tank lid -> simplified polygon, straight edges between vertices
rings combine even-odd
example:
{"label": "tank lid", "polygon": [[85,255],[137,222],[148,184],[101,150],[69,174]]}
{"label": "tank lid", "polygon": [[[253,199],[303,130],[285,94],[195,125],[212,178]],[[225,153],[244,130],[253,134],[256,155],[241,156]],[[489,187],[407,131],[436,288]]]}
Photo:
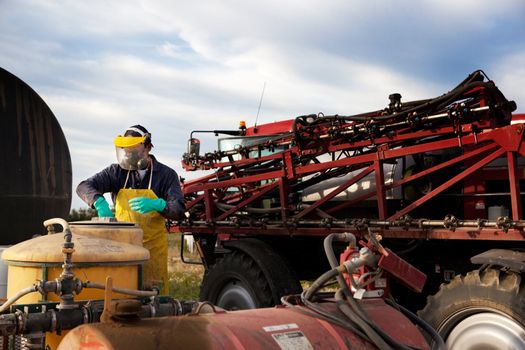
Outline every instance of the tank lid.
{"label": "tank lid", "polygon": [[[74,243],[73,263],[90,263],[146,261],[149,259],[149,251],[145,248],[139,246],[106,239],[77,235],[73,234],[72,242]],[[5,250],[2,254],[2,259],[9,262],[60,263],[64,260],[62,249],[62,245],[64,240],[63,234],[56,234],[46,235],[27,240],[15,245]]]}
{"label": "tank lid", "polygon": [[93,226],[109,226],[117,228],[122,227],[140,227],[136,224],[131,222],[119,222],[113,221],[91,220],[87,220],[85,221],[79,221],[69,222],[70,227],[71,226],[88,226],[86,225]]}

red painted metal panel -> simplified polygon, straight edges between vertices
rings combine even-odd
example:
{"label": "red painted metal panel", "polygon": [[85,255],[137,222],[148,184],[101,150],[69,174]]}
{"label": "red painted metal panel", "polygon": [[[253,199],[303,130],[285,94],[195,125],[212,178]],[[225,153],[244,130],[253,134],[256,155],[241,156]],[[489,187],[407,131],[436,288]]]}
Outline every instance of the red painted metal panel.
{"label": "red painted metal panel", "polygon": [[[321,324],[316,314],[305,307],[280,307],[230,312],[220,312],[188,316],[168,317],[139,320],[128,322],[99,323],[80,326],[69,332],[61,344],[61,348],[70,349],[86,348],[109,349],[166,349],[173,348],[174,344],[183,349],[240,349],[261,350],[274,349],[337,349],[342,347],[360,350],[376,349],[374,345],[361,338],[351,330],[332,323]],[[369,319],[392,338],[410,347],[425,350],[429,347],[420,331],[404,316],[398,311],[388,306],[381,299],[369,299],[359,302],[363,311]],[[325,312],[344,317],[333,302],[318,304]]]}
{"label": "red painted metal panel", "polygon": [[507,152],[508,168],[508,172],[510,187],[511,206],[512,210],[512,216],[513,220],[519,220],[522,216],[522,211],[520,195],[520,185],[519,181],[517,177],[517,168],[516,155],[512,152]]}
{"label": "red painted metal panel", "polygon": [[294,120],[290,119],[291,120],[286,120],[272,123],[264,124],[249,128],[246,129],[246,136],[255,136],[274,135],[278,133],[283,133],[292,131],[293,124]]}
{"label": "red painted metal panel", "polygon": [[487,157],[483,160],[450,179],[440,186],[422,197],[411,204],[390,217],[389,220],[394,220],[407,214],[408,213],[420,204],[435,196],[477,170],[504,154],[505,150],[501,149],[496,151],[491,155]]}
{"label": "red painted metal panel", "polygon": [[383,166],[379,158],[375,161],[374,166],[376,186],[376,195],[378,206],[378,214],[380,219],[385,219],[387,216],[387,208],[385,195],[384,184],[385,183],[383,170]]}
{"label": "red painted metal panel", "polygon": [[389,255],[382,255],[377,265],[395,277],[409,288],[419,293],[423,290],[427,277],[424,273],[420,271],[399,257],[389,249],[385,248]]}
{"label": "red painted metal panel", "polygon": [[[510,229],[506,232],[501,229],[483,228],[479,229],[471,228],[457,228],[453,230],[448,228],[418,229],[388,228],[390,229],[373,229],[383,237],[388,238],[425,239],[435,239],[488,241],[492,240],[521,242],[525,241],[525,231],[516,229]],[[314,236],[323,237],[333,233],[351,232],[360,237],[365,237],[369,232],[365,229],[358,229],[354,227],[334,226],[328,227],[252,227],[248,226],[242,227],[231,227],[223,226],[211,228],[202,226],[194,226],[189,229],[183,229],[197,234],[214,234],[225,233],[233,235],[276,236]],[[179,232],[179,227],[172,227],[171,232]]]}
{"label": "red painted metal panel", "polygon": [[275,188],[279,185],[279,182],[276,182],[269,184],[262,187],[259,189],[261,190],[256,193],[252,194],[253,195],[235,206],[229,210],[228,210],[219,216],[216,220],[222,220],[238,210],[243,207],[251,203],[257,199],[261,196]]}
{"label": "red painted metal panel", "polygon": [[209,189],[220,188],[226,188],[238,185],[272,179],[276,179],[281,178],[284,174],[284,170],[278,170],[263,174],[243,177],[218,182],[214,182],[202,184],[197,184],[185,189],[185,193],[190,193],[197,192]]}
{"label": "red painted metal panel", "polygon": [[313,211],[346,189],[359,181],[374,170],[375,166],[370,166],[363,170],[362,172],[346,181],[334,190],[320,200],[316,202],[298,214],[293,217],[297,219],[304,217],[307,214]]}
{"label": "red painted metal panel", "polygon": [[207,220],[212,220],[214,217],[214,211],[215,205],[213,201],[212,195],[212,191],[206,190],[204,194],[205,209],[206,217]]}
{"label": "red painted metal panel", "polygon": [[[410,176],[406,177],[401,180],[397,181],[390,185],[386,185],[383,189],[388,190],[397,187],[415,180],[428,175],[449,166],[486,152],[498,146],[494,144],[490,144],[483,147],[474,150],[427,169]],[[327,210],[327,213],[333,213],[361,202],[372,197],[376,195],[376,191],[371,191],[353,200],[345,202]]]}
{"label": "red painted metal panel", "polygon": [[204,195],[201,195],[196,198],[188,203],[186,203],[186,210],[188,210],[192,208],[195,205],[200,202],[204,200]]}
{"label": "red painted metal panel", "polygon": [[289,191],[290,191],[288,182],[286,178],[282,178],[279,182],[279,195],[281,206],[281,217],[282,221],[287,219],[288,204],[288,195]]}
{"label": "red painted metal panel", "polygon": [[[331,223],[336,217],[340,220],[357,211],[342,211],[349,207],[368,208],[374,195],[379,219],[396,220],[434,200],[444,201],[444,193],[452,198],[462,197],[466,219],[485,218],[485,190],[487,181],[502,180],[510,182],[510,199],[514,221],[521,218],[520,179],[525,179],[525,167],[515,159],[519,153],[525,155],[523,143],[523,124],[499,126],[509,121],[495,114],[503,112],[473,104],[479,111],[476,118],[471,117],[470,122],[454,114],[460,110],[452,105],[449,111],[432,117],[440,122],[428,129],[418,129],[404,120],[398,122],[400,126],[376,137],[364,122],[357,133],[352,122],[331,123],[329,118],[326,123],[298,124],[298,129],[278,139],[272,139],[273,145],[286,145],[287,150],[261,157],[228,162],[210,162],[212,167],[221,167],[217,174],[187,183],[184,187],[185,194],[209,191],[207,203],[214,204],[212,200],[234,206],[226,212],[214,217],[208,209],[205,216],[214,225],[197,223],[202,215],[192,219],[189,231],[205,233],[303,235],[324,235],[344,229]],[[458,239],[493,239],[497,230],[489,231],[485,229],[473,234],[451,230],[447,232],[433,228],[419,231],[387,230],[386,235],[401,237],[416,237]],[[445,154],[436,165],[431,162],[413,172],[388,170],[389,183],[385,184],[386,171],[384,167],[412,156],[420,158],[435,154]],[[403,196],[404,184],[417,185],[416,181],[434,178],[437,187],[414,198],[397,197],[395,202],[385,196],[395,190]],[[281,210],[263,211],[261,191],[265,182],[274,180],[279,183],[279,190],[272,203],[281,203]],[[323,190],[327,195],[305,200],[302,196],[302,191],[318,181],[331,180],[341,176],[348,176]],[[348,195],[349,200],[339,203],[331,200],[343,198],[338,195],[370,174],[372,168],[375,178],[369,191],[364,187],[356,194]],[[248,205],[259,207],[264,215],[239,216],[230,222],[228,218]],[[484,88],[467,93],[468,97],[483,99]],[[522,240],[521,233],[510,231],[503,239]],[[508,168],[508,173],[488,163],[496,160]],[[194,196],[189,204],[190,211],[201,198]],[[385,112],[377,111],[368,116],[380,116]],[[350,174],[364,168],[358,176]],[[461,190],[455,185],[464,180]],[[475,209],[478,202],[483,202],[479,210]],[[268,219],[273,222],[271,228],[267,226]],[[291,125],[292,121],[287,121],[281,125]],[[393,125],[385,124],[385,130]],[[242,156],[248,156],[247,148]],[[231,188],[239,188],[234,194]],[[309,222],[305,224],[303,218],[308,218]],[[355,134],[361,136],[354,141]],[[485,100],[478,105],[485,106]]]}

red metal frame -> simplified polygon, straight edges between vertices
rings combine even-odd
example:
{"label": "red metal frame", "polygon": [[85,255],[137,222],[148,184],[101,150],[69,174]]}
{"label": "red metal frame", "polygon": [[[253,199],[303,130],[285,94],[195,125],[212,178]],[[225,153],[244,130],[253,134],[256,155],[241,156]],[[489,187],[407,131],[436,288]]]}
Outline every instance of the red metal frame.
{"label": "red metal frame", "polygon": [[[321,124],[314,128],[294,129],[294,121],[285,121],[258,127],[257,133],[253,128],[247,129],[247,136],[282,135],[278,140],[274,138],[258,147],[288,146],[287,150],[259,157],[249,158],[247,152],[239,153],[243,157],[234,161],[219,157],[194,164],[186,168],[215,169],[216,173],[183,184],[183,190],[188,199],[187,208],[192,214],[191,219],[172,229],[202,234],[255,235],[290,235],[323,236],[333,232],[351,231],[363,235],[362,228],[352,224],[341,224],[343,210],[362,205],[375,196],[377,212],[374,217],[394,223],[444,193],[463,181],[466,219],[484,219],[472,207],[480,198],[468,196],[484,196],[485,182],[494,180],[508,181],[512,221],[522,220],[522,213],[519,181],[525,178],[525,169],[519,166],[519,158],[525,157],[525,146],[523,142],[524,124],[495,126],[491,110],[484,98],[484,89],[476,88],[469,92],[469,96],[479,94],[477,118],[467,121],[458,119],[426,129],[415,129],[403,125],[380,136],[352,140],[352,123],[335,124]],[[524,235],[521,227],[512,226],[467,228],[407,228],[386,226],[379,229],[384,237],[439,239],[508,240],[523,241]],[[388,191],[436,174],[440,171],[453,168],[457,171],[452,176],[425,194],[393,211],[387,196]],[[385,185],[384,164],[397,162],[406,157],[445,151],[455,152],[455,156]],[[297,199],[298,192],[293,189],[315,176],[334,177],[352,172],[356,174],[334,188],[317,201],[303,205]],[[356,198],[337,204],[329,203],[333,198],[373,172],[375,187]],[[257,204],[260,211],[264,212],[263,199],[271,199],[270,215],[250,215],[250,205]],[[487,167],[495,160],[504,161],[506,170]],[[318,160],[321,155],[331,155],[330,161]],[[525,115],[515,115],[513,119],[525,119]],[[436,117],[447,118],[446,113]]]}
{"label": "red metal frame", "polygon": [[[231,169],[231,176],[225,181],[213,181],[218,177],[210,176],[185,184],[184,193],[201,193],[188,203],[188,209],[192,209],[197,203],[205,202],[205,219],[215,223],[212,227],[192,226],[191,231],[197,233],[259,234],[282,235],[325,235],[329,232],[349,230],[342,228],[295,227],[286,224],[284,228],[268,228],[234,227],[218,224],[277,187],[279,191],[279,199],[283,204],[281,213],[283,221],[297,221],[315,212],[331,199],[374,171],[376,179],[376,189],[364,194],[358,198],[324,210],[325,214],[333,214],[347,207],[354,206],[367,199],[377,196],[378,218],[387,219],[387,201],[384,193],[390,189],[401,186],[450,166],[483,156],[481,160],[475,162],[441,185],[389,217],[388,220],[396,220],[430,200],[460,181],[475,175],[478,180],[498,178],[509,175],[512,220],[518,220],[522,218],[519,180],[524,178],[523,169],[518,169],[517,158],[524,156],[523,137],[523,125],[517,124],[491,130],[486,130],[479,135],[465,134],[461,139],[462,148],[468,147],[468,151],[454,158],[388,185],[384,185],[383,163],[408,155],[459,147],[457,138],[453,137],[412,146],[400,148],[390,148],[389,144],[396,144],[398,139],[394,138],[375,152],[321,163],[293,166],[292,159],[300,151],[297,147],[293,147],[283,153],[249,160],[242,163],[255,162],[262,162],[280,157],[284,166],[278,170],[272,169],[255,175],[241,176],[233,176],[235,169]],[[359,174],[347,180],[321,199],[293,215],[287,215],[291,210],[286,202],[290,195],[290,189],[286,183],[320,172],[346,166],[353,166],[357,169],[362,169]],[[388,230],[382,231],[385,236],[404,238],[486,239],[523,240],[521,231],[503,233],[503,230],[486,229],[462,231],[438,230]],[[225,212],[215,215],[214,201],[219,198],[218,193],[234,186],[245,186],[250,185],[251,196],[239,202]],[[508,173],[493,173],[489,170],[482,171],[487,164],[498,158],[507,160]],[[417,139],[418,135],[407,134],[400,137],[404,140],[411,138]],[[446,134],[446,130],[435,130],[433,135]],[[261,187],[260,181],[273,181]],[[341,144],[331,149],[344,150]],[[416,132],[416,134],[428,135],[428,131]],[[351,149],[357,145],[348,144],[346,149]],[[227,170],[221,169],[221,175],[227,174]]]}

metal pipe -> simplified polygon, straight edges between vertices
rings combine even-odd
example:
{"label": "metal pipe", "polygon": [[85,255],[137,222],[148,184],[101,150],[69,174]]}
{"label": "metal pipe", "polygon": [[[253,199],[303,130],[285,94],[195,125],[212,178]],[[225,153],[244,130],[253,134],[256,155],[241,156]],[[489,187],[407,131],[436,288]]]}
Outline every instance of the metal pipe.
{"label": "metal pipe", "polygon": [[[23,313],[18,310],[14,313],[0,315],[0,334],[4,336],[20,334],[26,335],[38,332],[54,332],[58,330],[65,330],[72,329],[82,324],[100,322],[100,318],[103,306],[103,300],[90,300],[88,303],[78,308],[64,311],[51,309],[45,312]],[[196,307],[200,303],[195,301],[181,301],[174,299],[168,298],[162,302],[156,298],[149,303],[136,308],[136,316],[142,318],[148,318],[185,315],[191,313]],[[115,316],[119,316],[117,311]],[[137,301],[135,298],[131,301]],[[126,311],[130,311],[129,307]]]}
{"label": "metal pipe", "polygon": [[[398,220],[364,220],[360,219],[340,220],[333,220],[329,221],[330,226],[344,227],[350,229],[362,229],[368,227],[373,227],[394,228],[398,227],[405,228],[446,228],[453,221],[447,220],[405,219],[402,218]],[[292,219],[286,221],[274,220],[239,220],[235,221],[229,220],[224,220],[210,221],[198,220],[192,221],[186,220],[181,223],[182,227],[220,225],[229,226],[259,226],[263,225],[281,227],[303,226],[320,227],[326,227],[328,221],[322,220],[296,220]],[[485,219],[469,220],[453,220],[454,228],[481,228],[479,227],[506,229],[507,226],[511,228],[521,229],[525,228],[525,220],[511,220],[507,217],[501,217],[501,219],[496,221],[490,221]]]}
{"label": "metal pipe", "polygon": [[190,132],[190,138],[193,138],[193,134],[196,133],[212,133],[218,136],[218,134],[224,134],[234,136],[241,136],[242,134],[241,130],[194,130]]}
{"label": "metal pipe", "polygon": [[[246,206],[239,209],[239,211],[244,211],[248,213],[260,214],[279,213],[281,210],[281,208],[255,208]],[[220,203],[216,200],[215,205],[221,210],[226,211],[231,209],[235,207],[234,205],[224,204],[226,203]]]}
{"label": "metal pipe", "polygon": [[[160,293],[156,290],[152,291],[143,291],[124,288],[114,287],[113,286],[112,291],[119,293],[136,296],[143,297],[147,297],[156,296]],[[91,282],[85,282],[82,284],[84,288],[92,288],[105,290],[105,285],[103,284]]]}
{"label": "metal pipe", "polygon": [[73,270],[72,256],[74,252],[74,244],[72,241],[72,233],[68,223],[64,219],[58,218],[53,218],[48,220],[44,221],[44,225],[50,232],[53,225],[56,224],[61,225],[64,235],[64,242],[62,246],[62,252],[64,257],[64,261],[62,266],[63,270],[60,276],[61,289],[59,294],[61,302],[57,307],[59,309],[75,309],[77,306],[74,300],[74,293],[80,293],[82,285],[75,277]]}

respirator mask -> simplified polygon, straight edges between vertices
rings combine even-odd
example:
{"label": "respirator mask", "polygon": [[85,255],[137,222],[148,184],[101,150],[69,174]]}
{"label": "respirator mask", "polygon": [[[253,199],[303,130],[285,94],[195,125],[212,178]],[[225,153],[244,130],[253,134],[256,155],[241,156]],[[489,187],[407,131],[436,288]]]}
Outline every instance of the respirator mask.
{"label": "respirator mask", "polygon": [[118,136],[115,140],[115,144],[117,160],[120,167],[126,170],[142,170],[147,168],[149,161],[148,152],[145,145],[146,137],[128,137]]}

